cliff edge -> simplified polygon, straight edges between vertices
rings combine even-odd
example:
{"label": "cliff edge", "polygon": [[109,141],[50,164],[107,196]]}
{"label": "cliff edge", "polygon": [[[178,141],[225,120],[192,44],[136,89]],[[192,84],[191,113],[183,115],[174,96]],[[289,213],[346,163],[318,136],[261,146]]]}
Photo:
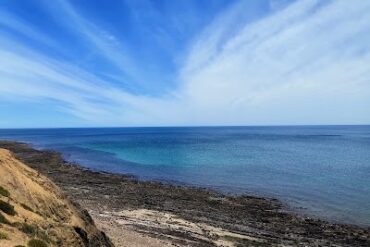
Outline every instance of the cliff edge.
{"label": "cliff edge", "polygon": [[98,230],[89,214],[78,205],[70,201],[57,186],[52,183],[49,179],[17,160],[13,156],[8,150],[0,149],[0,247],[26,246],[35,247],[57,246],[68,247],[113,247],[113,245],[103,232]]}

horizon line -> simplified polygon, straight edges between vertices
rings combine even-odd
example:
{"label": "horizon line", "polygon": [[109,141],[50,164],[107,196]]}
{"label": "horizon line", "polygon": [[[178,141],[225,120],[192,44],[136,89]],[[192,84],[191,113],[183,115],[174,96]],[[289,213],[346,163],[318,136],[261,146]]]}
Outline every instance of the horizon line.
{"label": "horizon line", "polygon": [[370,126],[370,122],[366,124],[279,124],[273,125],[275,124],[269,125],[182,125],[174,126],[176,125],[170,126],[171,125],[165,126],[167,125],[159,126],[93,126],[89,127],[85,126],[67,127],[24,127],[6,128],[0,127],[0,130],[21,130],[44,129],[104,129],[112,128],[110,129],[127,128],[218,128],[227,127],[231,128],[246,127],[308,127],[313,126],[311,127],[326,126],[337,126],[335,127],[344,126]]}

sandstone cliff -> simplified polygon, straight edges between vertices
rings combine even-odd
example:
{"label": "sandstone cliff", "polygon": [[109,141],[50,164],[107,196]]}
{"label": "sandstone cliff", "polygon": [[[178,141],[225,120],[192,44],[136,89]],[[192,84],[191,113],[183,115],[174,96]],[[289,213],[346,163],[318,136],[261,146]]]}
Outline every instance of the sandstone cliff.
{"label": "sandstone cliff", "polygon": [[109,247],[113,246],[105,234],[97,229],[89,214],[67,198],[60,189],[47,178],[14,158],[10,152],[4,149],[0,149],[0,247],[26,246],[35,247],[53,246],[74,247]]}

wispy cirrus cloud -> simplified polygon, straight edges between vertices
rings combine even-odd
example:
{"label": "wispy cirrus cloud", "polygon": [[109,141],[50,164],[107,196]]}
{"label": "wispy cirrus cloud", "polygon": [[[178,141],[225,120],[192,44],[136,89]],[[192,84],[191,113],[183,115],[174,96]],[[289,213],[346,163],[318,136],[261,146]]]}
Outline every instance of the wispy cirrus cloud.
{"label": "wispy cirrus cloud", "polygon": [[[194,104],[194,109],[200,110],[200,119],[203,112],[207,112],[206,117],[218,121],[218,115],[228,116],[232,122],[262,124],[269,120],[273,123],[282,124],[288,119],[292,123],[315,123],[326,122],[330,123],[352,121],[365,122],[366,109],[362,106],[370,103],[367,99],[370,85],[370,71],[368,67],[370,55],[370,17],[368,13],[370,5],[360,1],[354,2],[338,1],[323,3],[318,1],[299,1],[271,15],[252,23],[248,23],[235,34],[220,44],[219,30],[226,17],[216,20],[215,31],[208,30],[195,44],[181,74],[184,97]],[[352,104],[351,108],[364,109],[358,116],[349,112],[331,114],[339,106],[344,107],[347,103]],[[205,65],[194,66],[200,62]],[[233,26],[222,26],[227,29]]]}
{"label": "wispy cirrus cloud", "polygon": [[[249,1],[239,1],[228,8],[194,38],[183,61],[177,71],[176,88],[159,95],[151,95],[145,92],[133,92],[124,86],[110,82],[98,73],[49,56],[31,47],[4,31],[0,39],[0,94],[1,98],[46,99],[54,101],[57,110],[70,114],[96,125],[174,125],[299,124],[369,123],[370,119],[370,56],[370,4],[364,1],[341,1],[325,2],[309,0],[274,6],[266,13],[242,19],[242,15],[249,5]],[[61,16],[68,17],[68,29],[75,28],[79,35],[122,72],[122,83],[140,87],[140,83],[157,83],[142,75],[143,71],[132,52],[125,49],[124,41],[109,36],[83,17],[67,2],[60,1],[58,7],[46,6],[51,11],[61,11]],[[7,20],[0,23],[5,26],[14,28],[28,36],[45,40],[51,44],[60,44],[46,34],[39,35],[30,29],[20,20],[8,15]]]}
{"label": "wispy cirrus cloud", "polygon": [[14,37],[18,34],[18,35],[22,35],[29,40],[32,40],[36,42],[42,43],[42,44],[47,46],[56,48],[60,48],[56,42],[47,35],[43,34],[39,29],[38,31],[36,27],[30,25],[21,19],[17,17],[12,14],[0,9],[0,27],[5,27],[10,33],[3,33],[4,36],[11,35]]}
{"label": "wispy cirrus cloud", "polygon": [[141,84],[143,87],[143,74],[134,58],[133,54],[125,44],[125,40],[119,40],[112,34],[108,31],[100,28],[92,22],[88,20],[76,11],[76,10],[68,1],[58,0],[52,2],[48,1],[44,1],[44,7],[50,11],[57,22],[64,26],[72,32],[76,33],[79,37],[86,45],[90,45],[94,51],[98,53],[108,61],[113,66],[117,68],[120,73],[117,75],[121,78],[120,83],[126,87],[126,89],[135,89],[137,84]]}

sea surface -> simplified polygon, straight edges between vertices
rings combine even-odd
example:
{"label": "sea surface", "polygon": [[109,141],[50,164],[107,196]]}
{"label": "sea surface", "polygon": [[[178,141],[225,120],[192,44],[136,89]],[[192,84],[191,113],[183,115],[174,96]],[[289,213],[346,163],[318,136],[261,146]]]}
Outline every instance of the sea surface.
{"label": "sea surface", "polygon": [[40,149],[51,149],[61,152],[66,160],[76,162],[91,169],[119,173],[127,173],[135,175],[142,179],[157,180],[212,188],[230,193],[242,193],[279,198],[291,208],[309,215],[321,217],[334,221],[370,226],[370,126],[287,126],[285,127],[178,127],[144,128],[93,128],[59,129],[0,129],[0,139],[6,139],[27,142]]}

